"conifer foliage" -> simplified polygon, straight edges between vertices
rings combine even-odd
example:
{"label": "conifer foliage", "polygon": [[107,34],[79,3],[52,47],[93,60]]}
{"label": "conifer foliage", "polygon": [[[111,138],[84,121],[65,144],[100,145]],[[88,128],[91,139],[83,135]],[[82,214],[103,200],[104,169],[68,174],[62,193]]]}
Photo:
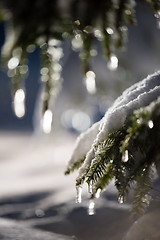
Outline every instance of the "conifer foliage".
{"label": "conifer foliage", "polygon": [[[60,60],[63,56],[62,45],[63,40],[68,39],[71,41],[73,50],[79,50],[85,77],[95,77],[90,65],[90,60],[94,54],[94,44],[95,40],[101,41],[105,56],[110,62],[115,56],[115,50],[122,48],[127,38],[127,30],[129,24],[136,24],[136,4],[139,0],[72,0],[68,1],[52,0],[37,0],[33,1],[29,0],[0,0],[0,20],[5,21],[6,31],[6,38],[2,51],[2,57],[3,61],[8,67],[8,74],[12,79],[13,108],[17,117],[23,117],[25,113],[25,93],[24,80],[28,71],[27,58],[28,54],[34,51],[37,46],[41,49],[41,79],[43,83],[42,104],[42,128],[45,133],[49,133],[51,129],[52,119],[52,106],[55,98],[61,86],[62,81]],[[80,139],[90,138],[84,151],[83,152],[82,141],[78,139],[76,152],[77,158],[74,155],[65,173],[68,174],[72,171],[80,168],[80,173],[76,183],[79,198],[80,198],[81,186],[84,182],[88,183],[92,199],[107,186],[113,178],[119,193],[118,200],[122,203],[132,184],[136,184],[135,189],[135,196],[133,202],[133,213],[141,213],[148,204],[150,199],[149,191],[151,183],[153,165],[159,171],[160,126],[159,123],[160,120],[159,77],[154,89],[146,87],[145,91],[138,90],[133,98],[140,100],[146,104],[140,104],[136,107],[129,105],[131,101],[127,102],[123,102],[123,95],[115,104],[116,108],[121,101],[120,113],[126,117],[121,119],[120,126],[105,127],[108,131],[103,131],[103,119],[80,137]],[[158,22],[160,21],[160,0],[141,0],[149,3]],[[93,213],[93,202],[91,202],[90,209],[90,213]],[[128,102],[129,112],[126,114],[125,108]],[[129,91],[134,93],[134,87]],[[146,98],[145,92],[150,96]],[[112,118],[107,119],[112,122]]]}
{"label": "conifer foliage", "polygon": [[[115,55],[115,49],[122,47],[127,36],[127,25],[136,23],[136,0],[97,0],[93,1],[87,0],[72,0],[68,1],[52,0],[37,0],[33,1],[29,0],[18,0],[14,1],[10,0],[0,0],[0,19],[6,21],[6,38],[2,53],[3,60],[8,66],[8,74],[12,79],[12,89],[14,102],[13,106],[15,112],[18,117],[22,117],[25,113],[25,89],[23,81],[28,71],[27,60],[27,55],[34,50],[36,46],[40,46],[42,53],[41,74],[41,78],[44,85],[44,90],[42,96],[42,115],[45,119],[46,114],[52,118],[51,109],[52,103],[60,88],[62,80],[61,75],[60,59],[63,55],[61,44],[66,38],[71,40],[73,49],[79,50],[85,77],[94,77],[91,71],[90,63],[90,59],[94,54],[93,44],[95,40],[101,41],[104,54],[109,61],[116,60]],[[160,4],[158,0],[148,0],[158,21],[159,21],[159,16]],[[17,106],[18,101],[21,103]]]}
{"label": "conifer foliage", "polygon": [[[133,210],[133,214],[135,218],[142,214],[149,203],[151,199],[150,191],[152,187],[153,175],[153,170],[156,169],[158,175],[159,173],[160,155],[159,151],[160,147],[159,141],[160,139],[160,126],[159,122],[160,118],[160,113],[159,109],[160,103],[160,73],[158,72],[137,83],[125,91],[115,102],[112,107],[108,109],[104,117],[98,125],[99,131],[97,134],[97,125],[94,126],[95,130],[95,139],[91,135],[92,142],[86,151],[82,152],[81,149],[81,144],[83,144],[84,132],[83,136],[78,139],[66,172],[68,174],[76,169],[79,169],[79,174],[76,180],[76,186],[81,188],[83,183],[87,183],[89,186],[89,190],[91,199],[96,198],[101,193],[113,179],[118,192],[118,202],[123,203],[130,189],[134,189]],[[85,138],[90,138],[90,134],[93,134],[93,126],[92,129],[85,134]],[[77,154],[79,146],[81,155]]]}

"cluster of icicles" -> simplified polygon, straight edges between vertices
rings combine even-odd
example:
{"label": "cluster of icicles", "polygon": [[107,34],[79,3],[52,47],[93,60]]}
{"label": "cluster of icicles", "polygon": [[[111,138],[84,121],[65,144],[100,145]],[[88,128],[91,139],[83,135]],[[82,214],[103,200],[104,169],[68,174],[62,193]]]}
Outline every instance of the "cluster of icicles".
{"label": "cluster of icicles", "polygon": [[[109,134],[114,131],[122,128],[133,112],[133,111],[142,107],[148,106],[151,102],[155,101],[160,95],[160,72],[156,72],[143,80],[135,84],[123,92],[121,96],[117,98],[113,105],[108,109],[104,117],[100,121],[96,123],[89,129],[85,132],[80,135],[76,142],[75,147],[67,168],[66,174],[76,169],[76,163],[79,163],[80,159],[85,159],[82,165],[79,170],[79,174],[76,180],[77,196],[77,202],[81,202],[82,183],[87,182],[87,173],[90,171],[97,160],[95,156],[98,150],[97,146],[104,141]],[[89,192],[91,196],[89,207],[89,215],[94,214],[94,198],[99,197],[102,189],[98,189],[96,193],[94,184],[91,179],[89,186]],[[122,162],[126,162],[129,160],[128,153],[127,149],[122,156]],[[153,128],[153,123],[151,120],[147,123],[149,128]],[[123,199],[120,195],[118,199],[119,203],[123,203]]]}
{"label": "cluster of icicles", "polygon": [[[46,43],[43,38],[38,39],[36,44],[40,47],[41,57],[41,67],[40,72],[41,76],[41,80],[43,88],[41,96],[42,103],[41,106],[41,128],[44,133],[50,133],[52,125],[53,107],[56,97],[61,87],[62,79],[61,74],[62,68],[61,63],[61,59],[63,56],[62,42],[60,40],[52,39]],[[8,59],[11,51],[11,56],[7,62],[8,70],[8,76],[12,78],[11,84],[13,100],[13,109],[15,114],[18,118],[22,118],[25,114],[26,110],[25,109],[26,93],[24,80],[27,76],[28,70],[27,55],[35,51],[36,45],[34,44],[29,45],[25,50],[20,47],[17,47],[9,51],[10,47],[10,42],[7,41],[4,47],[3,51],[4,59]],[[96,87],[96,76],[94,72],[86,66],[87,71],[84,74],[84,81],[86,89],[89,94],[95,94],[97,90]],[[75,51],[83,51],[83,42],[80,34],[76,33],[72,40],[72,49]],[[111,57],[108,63],[108,68],[113,71],[117,69],[118,65],[118,59],[115,55],[111,55]],[[89,55],[96,56],[97,53],[95,49],[89,50]],[[99,30],[95,30],[96,33]]]}
{"label": "cluster of icicles", "polygon": [[[54,101],[59,91],[61,84],[62,80],[61,73],[62,68],[60,64],[60,61],[63,55],[63,51],[61,45],[61,41],[54,39],[49,40],[47,45],[43,39],[39,39],[37,42],[38,47],[40,45],[41,59],[41,68],[40,70],[42,86],[41,103],[41,128],[44,133],[50,133],[52,124],[52,113]],[[15,114],[18,118],[22,118],[25,114],[26,110],[25,109],[25,103],[26,99],[25,98],[26,94],[25,85],[24,79],[27,77],[28,69],[27,59],[27,55],[35,50],[36,45],[30,44],[25,50],[20,47],[14,48],[10,58],[7,62],[8,68],[8,76],[12,78],[11,85],[13,101],[13,109]],[[4,47],[4,59],[8,57],[5,56],[5,49],[7,49],[8,43],[6,43]]]}
{"label": "cluster of icicles", "polygon": [[[42,103],[42,116],[41,127],[44,132],[47,133],[51,132],[53,103],[61,85],[61,72],[62,68],[60,63],[63,53],[60,40],[52,39],[48,41],[48,37],[46,36],[33,40],[33,43],[27,46],[20,47],[24,44],[19,38],[20,34],[18,28],[13,28],[12,23],[6,30],[6,39],[2,54],[8,63],[8,76],[12,78],[13,105],[14,111],[17,117],[22,118],[25,114],[25,99],[26,93],[24,85],[22,81],[26,76],[28,71],[27,54],[33,52],[36,46],[40,46],[42,59],[41,78],[43,84]],[[114,1],[109,4],[104,4],[106,12],[102,21],[104,21],[103,26],[96,24],[96,26],[86,26],[78,20],[74,21],[69,28],[67,33],[65,28],[61,34],[61,39],[68,37],[66,36],[71,36],[72,49],[80,52],[80,57],[83,63],[85,76],[84,81],[88,93],[92,94],[96,94],[96,74],[90,68],[90,58],[96,56],[97,52],[93,47],[93,38],[101,42],[102,42],[105,54],[108,60],[107,66],[111,70],[116,70],[118,66],[118,58],[114,53],[117,44],[123,42],[124,44],[128,29],[126,25],[134,22],[134,15],[136,3],[135,0],[131,0],[126,2],[120,1],[120,3]],[[158,9],[159,4],[151,0],[151,3],[155,9],[155,16],[157,20],[158,28],[160,25],[160,12]],[[114,20],[114,15],[117,14],[118,23]],[[79,2],[77,6],[81,5]],[[116,7],[109,7],[111,5]],[[23,33],[23,26],[22,31]]]}

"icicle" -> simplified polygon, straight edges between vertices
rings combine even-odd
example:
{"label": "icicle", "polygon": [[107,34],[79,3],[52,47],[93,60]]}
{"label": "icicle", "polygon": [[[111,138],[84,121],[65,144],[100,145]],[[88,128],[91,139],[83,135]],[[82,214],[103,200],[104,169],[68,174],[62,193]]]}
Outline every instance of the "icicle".
{"label": "icicle", "polygon": [[151,130],[154,126],[153,121],[151,120],[149,120],[148,122],[148,126]]}
{"label": "icicle", "polygon": [[61,72],[62,68],[59,62],[63,55],[63,52],[61,46],[60,48],[61,41],[54,39],[49,39],[48,44],[44,42],[41,46],[42,60],[42,67],[40,71],[41,75],[41,81],[43,82],[42,103],[42,128],[43,132],[47,134],[51,132],[52,118],[52,112],[55,100],[56,97],[59,92],[62,80],[61,76]]}
{"label": "icicle", "polygon": [[93,180],[91,180],[88,185],[88,192],[91,194],[93,194]]}
{"label": "icicle", "polygon": [[88,210],[88,215],[94,215],[95,213],[95,203],[93,199],[90,199]]}
{"label": "icicle", "polygon": [[157,20],[157,25],[159,29],[160,27],[160,10],[158,11],[153,15],[155,16]]}
{"label": "icicle", "polygon": [[118,202],[121,204],[125,203],[124,202],[124,196],[123,195],[119,195],[118,198]]}
{"label": "icicle", "polygon": [[87,91],[91,94],[95,94],[97,90],[96,87],[96,83],[95,78],[96,76],[94,72],[92,71],[88,71],[87,73],[86,71],[85,84]]}
{"label": "icicle", "polygon": [[25,63],[27,62],[26,58],[26,54],[25,50],[23,51],[21,47],[17,47],[13,49],[11,55],[12,56],[9,60],[7,64],[8,66],[8,76],[12,78],[11,84],[13,99],[13,109],[15,114],[18,118],[22,118],[25,114],[25,92],[23,89],[23,84],[24,76],[27,74],[28,70],[28,65]]}
{"label": "icicle", "polygon": [[116,70],[118,67],[118,58],[113,54],[112,54],[109,61],[107,65],[108,68],[112,71]]}
{"label": "icicle", "polygon": [[22,118],[24,116],[25,112],[25,93],[23,89],[19,89],[15,92],[13,104],[15,114],[18,118]]}
{"label": "icicle", "polygon": [[76,186],[76,203],[81,203],[82,201],[82,195],[81,197],[82,191],[82,187],[80,186]]}
{"label": "icicle", "polygon": [[95,198],[99,198],[102,190],[99,188],[98,189],[95,194]]}
{"label": "icicle", "polygon": [[124,154],[122,156],[122,162],[126,162],[130,159],[129,158],[128,150],[125,150]]}
{"label": "icicle", "polygon": [[46,110],[43,116],[42,123],[42,128],[44,133],[49,134],[51,132],[52,120],[52,111],[50,110]]}

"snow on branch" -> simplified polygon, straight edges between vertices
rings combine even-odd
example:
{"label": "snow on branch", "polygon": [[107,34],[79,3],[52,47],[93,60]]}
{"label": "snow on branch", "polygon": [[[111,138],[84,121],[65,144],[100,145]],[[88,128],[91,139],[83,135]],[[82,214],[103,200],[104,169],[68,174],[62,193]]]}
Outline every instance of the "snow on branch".
{"label": "snow on branch", "polygon": [[[123,92],[122,94],[107,111],[103,119],[98,123],[97,127],[93,127],[81,136],[80,136],[74,152],[73,151],[74,161],[74,165],[83,158],[83,161],[79,167],[79,175],[76,181],[76,185],[81,187],[81,185],[85,182],[90,185],[91,198],[96,197],[97,191],[102,191],[110,181],[111,179],[115,178],[115,184],[119,193],[118,201],[122,203],[133,182],[139,184],[144,182],[139,180],[143,177],[145,171],[149,172],[153,165],[157,167],[157,156],[159,156],[160,124],[159,125],[160,116],[160,112],[159,108],[160,104],[160,72],[156,72],[143,80],[135,84]],[[87,152],[82,150],[83,142],[85,145],[85,141],[89,142],[91,147]],[[137,201],[140,203],[144,198],[143,193],[141,197],[136,197],[135,201],[136,205],[133,209],[138,209]],[[148,187],[147,186],[145,193],[146,198],[148,199]],[[146,177],[147,173],[144,178],[147,182],[152,182]],[[95,131],[91,138],[90,137],[90,132]],[[72,165],[72,160],[68,168],[69,170]],[[137,189],[137,196],[139,193]],[[141,204],[143,206],[148,204]],[[136,188],[139,189],[140,185]],[[156,140],[156,146],[154,143]]]}

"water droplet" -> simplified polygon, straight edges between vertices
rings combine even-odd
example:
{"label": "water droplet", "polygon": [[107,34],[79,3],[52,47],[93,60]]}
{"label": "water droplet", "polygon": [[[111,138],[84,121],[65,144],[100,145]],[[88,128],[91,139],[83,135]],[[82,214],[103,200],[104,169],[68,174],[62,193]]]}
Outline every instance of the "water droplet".
{"label": "water droplet", "polygon": [[21,47],[17,47],[13,50],[12,55],[14,57],[18,57],[19,59],[22,54],[22,48]]}
{"label": "water droplet", "polygon": [[52,68],[54,72],[61,72],[62,68],[62,66],[58,63],[54,63],[56,64],[53,64]]}
{"label": "water droplet", "polygon": [[49,75],[42,75],[41,78],[42,83],[43,82],[47,82],[49,79]]}
{"label": "water droplet", "polygon": [[92,71],[88,71],[87,73],[86,71],[86,75],[85,82],[86,88],[89,93],[92,94],[96,93],[96,89],[97,91],[96,87],[96,83],[95,78],[96,76],[94,72]]}
{"label": "water droplet", "polygon": [[149,120],[148,122],[148,126],[151,130],[154,126],[153,121],[151,120]]}
{"label": "water droplet", "polygon": [[120,29],[122,32],[127,32],[128,29],[127,26],[121,26]]}
{"label": "water droplet", "polygon": [[93,57],[95,57],[97,54],[97,50],[95,49],[91,49],[90,51],[90,55]]}
{"label": "water droplet", "polygon": [[17,57],[12,57],[8,62],[8,68],[11,69],[15,69],[19,64],[19,58]]}
{"label": "water droplet", "polygon": [[101,193],[101,189],[99,188],[95,194],[95,197],[98,198],[99,198]]}
{"label": "water droplet", "polygon": [[47,51],[48,54],[50,54],[54,61],[59,61],[63,56],[63,51],[61,47],[49,47]]}
{"label": "water droplet", "polygon": [[36,41],[37,44],[41,47],[46,46],[46,37],[44,36],[40,36],[42,37],[38,37]]}
{"label": "water droplet", "polygon": [[42,67],[40,71],[41,75],[47,75],[49,71],[50,70],[46,67],[43,67],[43,69]]}
{"label": "water droplet", "polygon": [[88,210],[88,215],[94,215],[95,213],[95,203],[93,199],[90,199]]}
{"label": "water droplet", "polygon": [[51,132],[52,118],[52,111],[50,110],[46,110],[43,117],[42,122],[42,126],[43,132],[47,134]]}
{"label": "water droplet", "polygon": [[78,27],[80,25],[80,21],[78,20],[74,21],[74,22]]}
{"label": "water droplet", "polygon": [[8,77],[14,77],[16,74],[16,69],[9,69],[7,73]]}
{"label": "water droplet", "polygon": [[61,41],[56,39],[50,39],[48,43],[49,46],[53,47],[60,46],[61,45]]}
{"label": "water droplet", "polygon": [[112,28],[108,27],[107,29],[106,27],[106,32],[110,35],[112,35],[114,32]]}
{"label": "water droplet", "polygon": [[140,124],[144,121],[143,120],[142,118],[138,118],[137,121],[138,124]]}
{"label": "water droplet", "polygon": [[82,201],[82,187],[80,186],[76,186],[76,203],[81,203]]}
{"label": "water droplet", "polygon": [[23,89],[19,89],[15,92],[13,104],[14,108],[15,115],[19,118],[22,118],[24,116],[25,112],[25,93]]}
{"label": "water droplet", "polygon": [[127,9],[125,10],[125,14],[130,16],[132,14],[131,10]]}
{"label": "water droplet", "polygon": [[102,40],[102,32],[98,29],[97,28],[94,32],[95,37],[100,40]]}
{"label": "water droplet", "polygon": [[51,75],[51,76],[54,82],[55,81],[59,81],[61,76],[60,73],[56,72]]}
{"label": "water droplet", "polygon": [[35,44],[32,44],[28,45],[26,50],[27,50],[28,53],[33,53],[36,47]]}
{"label": "water droplet", "polygon": [[128,150],[125,150],[124,154],[122,156],[122,162],[126,162],[130,159],[129,158]]}
{"label": "water droplet", "polygon": [[75,36],[75,39],[78,40],[81,38],[81,34],[77,33]]}
{"label": "water droplet", "polygon": [[108,63],[107,62],[107,67],[112,71],[116,70],[118,67],[118,58],[114,55],[112,54]]}
{"label": "water droplet", "polygon": [[21,75],[22,73],[22,75],[27,73],[28,71],[28,66],[26,65],[22,65],[22,67],[21,65],[19,69],[20,73]]}
{"label": "water droplet", "polygon": [[76,38],[76,37],[72,39],[72,49],[76,51],[77,50],[78,51],[82,48],[83,44],[83,40],[82,40],[81,36],[78,38]]}
{"label": "water droplet", "polygon": [[121,204],[125,203],[124,202],[124,196],[123,195],[119,195],[118,198],[118,202]]}

